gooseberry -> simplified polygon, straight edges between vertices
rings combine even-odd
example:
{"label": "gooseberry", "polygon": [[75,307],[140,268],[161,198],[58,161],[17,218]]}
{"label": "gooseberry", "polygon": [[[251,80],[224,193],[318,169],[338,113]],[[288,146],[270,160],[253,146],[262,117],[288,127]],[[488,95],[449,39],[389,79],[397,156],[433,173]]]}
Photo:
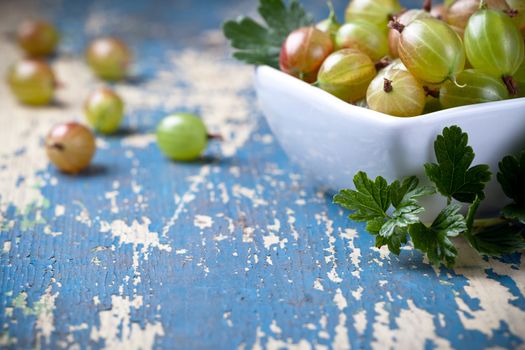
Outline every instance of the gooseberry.
{"label": "gooseberry", "polygon": [[386,26],[391,18],[402,10],[402,8],[398,0],[351,0],[345,12],[345,18],[346,22],[357,20],[363,20],[375,24],[381,29],[387,30]]}
{"label": "gooseberry", "polygon": [[[446,20],[452,27],[457,28],[463,32],[471,15],[475,13],[479,9],[480,5],[480,0],[455,0],[447,10],[447,16]],[[488,8],[500,11],[505,11],[510,9],[506,1],[504,0],[485,0]]]}
{"label": "gooseberry", "polygon": [[443,4],[439,4],[439,5],[432,6],[430,13],[433,17],[438,19],[445,20],[446,20],[448,13],[447,7]]}
{"label": "gooseberry", "polygon": [[415,20],[405,27],[398,22],[391,22],[391,26],[401,33],[398,45],[398,50],[400,58],[403,63],[412,75],[422,81],[433,84],[438,84],[448,79],[454,81],[457,74],[463,70],[465,63],[465,50],[460,37],[444,22],[440,20],[432,18],[425,18]]}
{"label": "gooseberry", "polygon": [[26,59],[16,63],[9,68],[7,76],[8,83],[13,93],[20,102],[29,105],[44,105],[49,104],[53,97],[56,84],[55,78],[51,67],[43,61],[31,59]]}
{"label": "gooseberry", "polygon": [[[424,10],[414,9],[410,9],[396,17],[396,21],[402,25],[406,26],[416,19],[425,18],[430,18],[432,17],[430,13]],[[398,51],[398,47],[400,34],[398,30],[391,28],[388,33],[388,45],[390,56],[395,58],[399,57]]]}
{"label": "gooseberry", "polygon": [[514,21],[518,26],[525,40],[525,0],[508,0],[506,1],[511,9],[511,12],[513,9],[516,13],[517,12],[513,18]]}
{"label": "gooseberry", "polygon": [[17,34],[17,39],[20,46],[26,53],[27,55],[32,57],[45,56],[52,54],[55,50],[59,39],[59,35],[55,27],[49,22],[38,20],[33,21],[25,21],[19,26]]}
{"label": "gooseberry", "polygon": [[119,95],[109,88],[104,87],[96,90],[89,95],[84,104],[84,111],[89,124],[97,131],[107,134],[115,132],[119,127],[123,117],[124,105]]}
{"label": "gooseberry", "polygon": [[444,108],[448,108],[472,104],[503,100],[509,97],[507,89],[500,79],[480,71],[472,69],[467,69],[457,75],[457,83],[463,87],[459,87],[455,84],[449,81],[445,82],[441,87],[439,91],[439,99],[441,104]]}
{"label": "gooseberry", "polygon": [[516,25],[508,15],[500,11],[485,9],[482,3],[482,8],[471,16],[465,29],[464,39],[466,52],[469,61],[473,68],[481,70],[489,74],[501,77],[508,88],[509,92],[513,96],[517,94],[517,88],[512,76],[518,69],[524,60],[525,51],[523,38]]}
{"label": "gooseberry", "polygon": [[426,100],[425,93],[418,80],[407,71],[392,69],[376,77],[370,84],[367,90],[366,96],[369,108],[376,111],[394,116],[403,117],[408,117],[421,115],[424,109]]}
{"label": "gooseberry", "polygon": [[110,80],[121,80],[126,76],[129,65],[131,61],[131,52],[126,44],[120,40],[115,38],[106,37],[94,40],[89,46],[86,52],[86,58],[88,63],[97,76],[103,79]]}
{"label": "gooseberry", "polygon": [[88,128],[76,122],[68,122],[54,126],[47,136],[45,141],[46,153],[53,164],[60,170],[66,173],[76,174],[88,167],[94,155],[96,148],[94,135]]}
{"label": "gooseberry", "polygon": [[319,72],[317,84],[322,89],[347,102],[353,102],[363,98],[366,94],[366,89],[376,74],[375,66],[371,58],[359,50],[355,49],[344,49],[332,53],[323,63]]}
{"label": "gooseberry", "polygon": [[177,113],[163,118],[157,128],[156,137],[157,135],[157,143],[162,152],[168,157],[174,160],[181,161],[190,161],[199,157],[205,149],[209,138],[206,127],[201,119],[194,115],[186,113]]}
{"label": "gooseberry", "polygon": [[369,55],[371,59],[375,61],[380,59],[388,54],[388,46],[386,34],[375,25],[362,21],[353,21],[345,24],[338,30],[335,37],[336,49],[349,48],[353,48],[361,50],[365,54]]}
{"label": "gooseberry", "polygon": [[310,83],[315,82],[317,78],[317,73],[321,65],[325,59],[333,50],[333,44],[330,35],[313,27],[302,27],[290,33],[282,45],[279,59],[280,69],[284,72]]}

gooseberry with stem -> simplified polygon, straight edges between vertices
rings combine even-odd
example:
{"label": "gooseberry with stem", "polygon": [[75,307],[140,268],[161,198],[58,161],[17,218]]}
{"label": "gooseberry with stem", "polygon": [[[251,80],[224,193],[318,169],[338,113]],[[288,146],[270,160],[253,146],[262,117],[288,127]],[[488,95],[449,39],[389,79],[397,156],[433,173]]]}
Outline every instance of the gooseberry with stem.
{"label": "gooseberry with stem", "polygon": [[12,92],[21,103],[34,106],[47,105],[52,101],[56,84],[55,77],[52,69],[48,64],[43,61],[32,59],[25,59],[14,64],[8,69],[7,80]]}
{"label": "gooseberry with stem", "polygon": [[176,113],[162,119],[157,128],[156,136],[158,145],[161,151],[168,157],[174,160],[181,161],[189,161],[197,159],[203,152],[207,146],[209,138],[216,138],[208,134],[207,129],[200,117],[187,113]]}
{"label": "gooseberry with stem", "polygon": [[84,106],[84,112],[89,123],[96,131],[107,134],[114,133],[119,127],[124,114],[124,105],[122,100],[118,94],[112,90],[106,87],[102,87],[97,89],[90,94],[86,100]]}
{"label": "gooseberry with stem", "polygon": [[86,58],[88,63],[97,76],[103,79],[113,81],[122,79],[126,77],[129,65],[131,61],[131,51],[125,43],[117,38],[106,37],[104,38],[99,38],[91,42],[86,51]]}
{"label": "gooseberry with stem", "polygon": [[321,31],[330,35],[330,37],[334,40],[337,32],[341,26],[337,19],[333,5],[331,1],[328,1],[329,13],[329,17],[321,21],[316,24],[316,28]]}
{"label": "gooseberry with stem", "polygon": [[401,33],[398,46],[399,57],[410,73],[415,77],[421,81],[433,84],[438,84],[448,79],[454,81],[457,74],[463,70],[466,60],[464,47],[460,37],[444,22],[440,20],[432,18],[424,18],[415,20],[405,27],[401,23],[393,21],[389,24],[392,28],[397,30]]}
{"label": "gooseberry with stem", "polygon": [[506,13],[499,11],[491,10],[486,8],[486,3],[482,0],[481,2],[480,9],[471,16],[465,29],[464,39],[466,52],[469,61],[473,68],[478,69],[492,75],[500,77],[508,88],[510,94],[514,96],[517,94],[517,85],[512,76],[518,69],[524,60],[525,54],[524,40],[516,25]]}
{"label": "gooseberry with stem", "polygon": [[330,35],[312,26],[313,27],[302,27],[290,33],[283,43],[282,46],[279,59],[280,69],[284,72],[310,83],[315,82],[317,78],[317,73],[321,65],[325,59],[333,50],[333,44]]}
{"label": "gooseberry with stem", "polygon": [[57,125],[51,129],[45,140],[45,146],[48,157],[53,164],[60,170],[65,173],[76,174],[88,167],[95,153],[96,149],[95,137],[91,131],[86,127],[76,122],[68,122]]}
{"label": "gooseberry with stem", "polygon": [[406,71],[393,69],[377,76],[370,84],[367,90],[366,96],[369,108],[373,110],[393,116],[404,117],[409,117],[421,115],[424,109],[426,101],[425,93],[418,80]]}
{"label": "gooseberry with stem", "polygon": [[466,105],[502,100],[508,98],[509,94],[506,87],[500,79],[480,71],[472,69],[467,69],[457,75],[457,82],[464,87],[460,87],[449,81],[445,82],[441,87],[439,91],[439,99],[441,104],[444,108],[448,108]]}

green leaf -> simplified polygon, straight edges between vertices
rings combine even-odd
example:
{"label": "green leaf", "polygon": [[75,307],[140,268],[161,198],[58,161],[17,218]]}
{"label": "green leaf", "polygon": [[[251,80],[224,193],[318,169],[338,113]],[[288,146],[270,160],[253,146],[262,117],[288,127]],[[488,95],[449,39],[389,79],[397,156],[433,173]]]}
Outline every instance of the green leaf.
{"label": "green leaf", "polygon": [[505,207],[502,212],[504,216],[510,219],[515,219],[525,223],[525,151],[522,151],[518,157],[510,156],[505,157],[499,164],[499,171],[497,175],[497,178],[505,194],[515,202]]}
{"label": "green leaf", "polygon": [[525,242],[523,235],[525,232],[525,226],[506,222],[484,228],[467,237],[472,247],[482,254],[493,256],[500,256],[517,252],[525,249]]}
{"label": "green leaf", "polygon": [[484,199],[484,193],[485,185],[490,179],[491,175],[488,165],[478,165],[471,167],[475,155],[472,149],[468,144],[468,135],[455,125],[444,129],[442,135],[438,136],[434,144],[434,147],[437,163],[429,163],[425,164],[426,173],[429,178],[436,186],[439,192],[450,200],[453,198],[461,202],[472,203],[478,195],[479,199]]}
{"label": "green leaf", "polygon": [[400,249],[402,245],[407,243],[407,231],[402,229],[396,229],[393,234],[388,237],[384,237],[379,235],[376,236],[376,240],[375,245],[377,248],[381,248],[382,246],[387,245],[389,249],[389,251],[396,255],[400,255]]}
{"label": "green leaf", "polygon": [[237,59],[250,64],[261,65],[269,65],[275,68],[279,68],[279,56],[282,43],[290,32],[300,27],[307,26],[312,24],[312,18],[304,9],[297,0],[292,0],[288,8],[282,0],[260,0],[259,11],[260,15],[266,21],[266,26],[261,25],[251,18],[245,17],[239,17],[238,19],[225,22],[223,26],[223,32],[226,38],[229,39],[232,47],[238,50],[232,55]]}
{"label": "green leaf", "polygon": [[438,265],[442,262],[446,264],[449,268],[454,265],[457,254],[457,250],[449,237],[456,237],[467,229],[465,218],[459,212],[461,207],[455,204],[451,204],[442,210],[430,227],[427,226],[420,222],[409,226],[409,233],[412,239],[415,248],[420,250],[425,253],[432,264]]}
{"label": "green leaf", "polygon": [[352,220],[359,221],[368,221],[380,218],[387,218],[386,212],[390,206],[389,190],[388,185],[385,179],[381,177],[377,177],[374,182],[368,178],[367,174],[363,172],[358,172],[354,178],[354,184],[357,190],[346,189],[342,190],[334,196],[333,202],[347,209],[356,211],[349,216]]}
{"label": "green leaf", "polygon": [[389,186],[389,193],[392,204],[395,209],[390,217],[384,224],[379,233],[382,237],[390,237],[397,228],[405,228],[409,225],[418,222],[419,220],[418,214],[422,213],[425,209],[418,203],[417,199],[420,197],[433,194],[435,190],[429,187],[418,187],[420,181],[414,176],[403,179],[402,183],[395,181]]}
{"label": "green leaf", "polygon": [[[348,217],[355,221],[367,221],[366,231],[376,236],[376,247],[387,245],[392,253],[399,254],[401,245],[407,243],[407,226],[420,221],[418,215],[425,209],[417,203],[417,198],[434,193],[435,189],[427,187],[419,187],[419,180],[415,177],[406,178],[402,182],[396,181],[389,185],[384,178],[378,177],[374,180],[370,179],[365,172],[358,172],[353,179],[356,190],[346,189],[339,192],[334,198],[334,202],[345,208],[354,211]],[[391,215],[387,214],[392,204],[394,208]]]}
{"label": "green leaf", "polygon": [[525,224],[525,206],[521,206],[516,204],[509,204],[502,209],[502,214],[505,218],[513,220],[517,220],[521,222],[523,224]]}

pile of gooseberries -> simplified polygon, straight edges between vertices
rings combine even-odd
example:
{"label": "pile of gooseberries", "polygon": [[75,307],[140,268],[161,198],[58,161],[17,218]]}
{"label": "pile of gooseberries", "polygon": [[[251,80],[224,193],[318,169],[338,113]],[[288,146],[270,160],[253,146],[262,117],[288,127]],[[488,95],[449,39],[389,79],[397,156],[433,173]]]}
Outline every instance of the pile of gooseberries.
{"label": "pile of gooseberries", "polygon": [[347,102],[397,117],[412,117],[442,109],[525,96],[525,50],[524,46],[525,30],[525,0],[456,0],[447,6],[442,3],[433,7],[430,0],[425,0],[421,9],[403,9],[397,0],[351,0],[345,14],[345,23],[338,23],[332,8],[329,17],[313,27],[302,27],[289,34],[282,47],[280,57],[280,66],[283,71],[310,83]]}
{"label": "pile of gooseberries", "polygon": [[[124,102],[115,89],[103,86],[91,92],[87,97],[84,104],[84,112],[87,123],[92,129],[76,121],[67,122],[54,126],[48,134],[45,143],[45,149],[49,159],[60,171],[70,174],[77,174],[89,166],[96,150],[95,132],[104,135],[116,133],[119,129],[124,116]],[[52,104],[58,84],[50,62],[57,52],[59,33],[53,24],[42,20],[23,21],[18,30],[17,42],[26,56],[9,67],[6,78],[8,84],[13,94],[20,103],[29,106],[43,106]],[[157,139],[160,150],[169,158],[179,161],[189,161],[198,158],[204,151],[211,136],[207,132],[205,125],[199,117],[186,113],[178,113],[164,118],[159,124],[157,130]],[[85,58],[96,77],[112,83],[128,78],[132,52],[122,40],[111,37],[103,37],[92,40],[85,52]],[[306,64],[298,69],[293,69],[288,72],[304,79],[310,75],[315,78],[319,67]],[[320,38],[319,47],[323,47],[328,43],[322,41],[325,37],[316,33],[325,34],[319,30],[305,29],[305,34],[311,37],[310,47]],[[320,55],[328,55],[331,50],[312,55],[312,61],[317,61]],[[301,42],[305,39],[298,34],[295,42]],[[298,61],[305,60],[301,56]],[[290,45],[294,46],[291,38]]]}

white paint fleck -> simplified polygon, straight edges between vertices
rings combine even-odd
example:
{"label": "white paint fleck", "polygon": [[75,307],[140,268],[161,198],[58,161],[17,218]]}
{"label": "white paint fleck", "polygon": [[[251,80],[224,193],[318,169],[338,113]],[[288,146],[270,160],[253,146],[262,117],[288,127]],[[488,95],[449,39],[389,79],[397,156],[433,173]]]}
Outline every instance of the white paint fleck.
{"label": "white paint fleck", "polygon": [[359,286],[357,290],[353,291],[352,290],[352,295],[357,301],[361,300],[362,294],[364,290],[362,286]]}
{"label": "white paint fleck", "polygon": [[92,327],[90,338],[94,343],[104,339],[105,347],[109,349],[125,350],[132,349],[150,349],[153,347],[156,337],[163,336],[164,332],[162,324],[158,321],[151,323],[146,321],[144,327],[135,322],[131,322],[131,309],[142,305],[141,299],[137,299],[131,300],[127,297],[112,295],[112,305],[110,310],[104,310],[99,312],[100,322],[99,320],[100,328]]}
{"label": "white paint fleck", "polygon": [[3,246],[3,253],[9,253],[11,249],[12,243],[11,241],[4,241]]}
{"label": "white paint fleck", "polygon": [[117,213],[119,212],[119,209],[117,205],[117,197],[119,193],[118,191],[110,191],[105,193],[105,198],[110,200],[111,210],[111,212],[116,214]]}
{"label": "white paint fleck", "polygon": [[321,282],[321,279],[320,278],[316,278],[313,285],[313,288],[317,290],[324,291],[324,288]]}
{"label": "white paint fleck", "polygon": [[232,193],[234,197],[239,198],[243,197],[249,199],[252,203],[255,209],[256,207],[269,205],[267,204],[269,203],[258,195],[255,189],[250,189],[246,187],[241,186],[237,184],[232,185]]}
{"label": "white paint fleck", "polygon": [[140,134],[136,133],[138,134],[132,134],[123,138],[121,142],[122,146],[126,147],[143,149],[148,147],[150,144],[155,143],[156,139],[155,134]]}
{"label": "white paint fleck", "polygon": [[366,310],[361,310],[353,315],[354,325],[355,328],[357,332],[361,335],[363,335],[366,329],[367,322],[366,315]]}
{"label": "white paint fleck", "polygon": [[282,333],[282,329],[278,326],[276,321],[274,320],[272,320],[272,322],[269,327],[271,331],[275,334],[280,334]]}
{"label": "white paint fleck", "polygon": [[56,205],[55,208],[55,217],[59,217],[64,215],[65,213],[65,206],[61,205]]}
{"label": "white paint fleck", "polygon": [[209,216],[205,215],[195,215],[194,220],[194,226],[195,226],[202,230],[206,228],[211,228],[213,225],[213,218]]}
{"label": "white paint fleck", "polygon": [[333,300],[336,305],[340,311],[343,311],[348,305],[347,301],[343,294],[342,295],[342,290],[339,288],[337,288]]}
{"label": "white paint fleck", "polygon": [[277,245],[282,249],[283,249],[288,241],[287,237],[282,239],[278,236],[274,234],[276,233],[271,232],[267,235],[263,236],[264,247],[269,250],[273,245]]}

